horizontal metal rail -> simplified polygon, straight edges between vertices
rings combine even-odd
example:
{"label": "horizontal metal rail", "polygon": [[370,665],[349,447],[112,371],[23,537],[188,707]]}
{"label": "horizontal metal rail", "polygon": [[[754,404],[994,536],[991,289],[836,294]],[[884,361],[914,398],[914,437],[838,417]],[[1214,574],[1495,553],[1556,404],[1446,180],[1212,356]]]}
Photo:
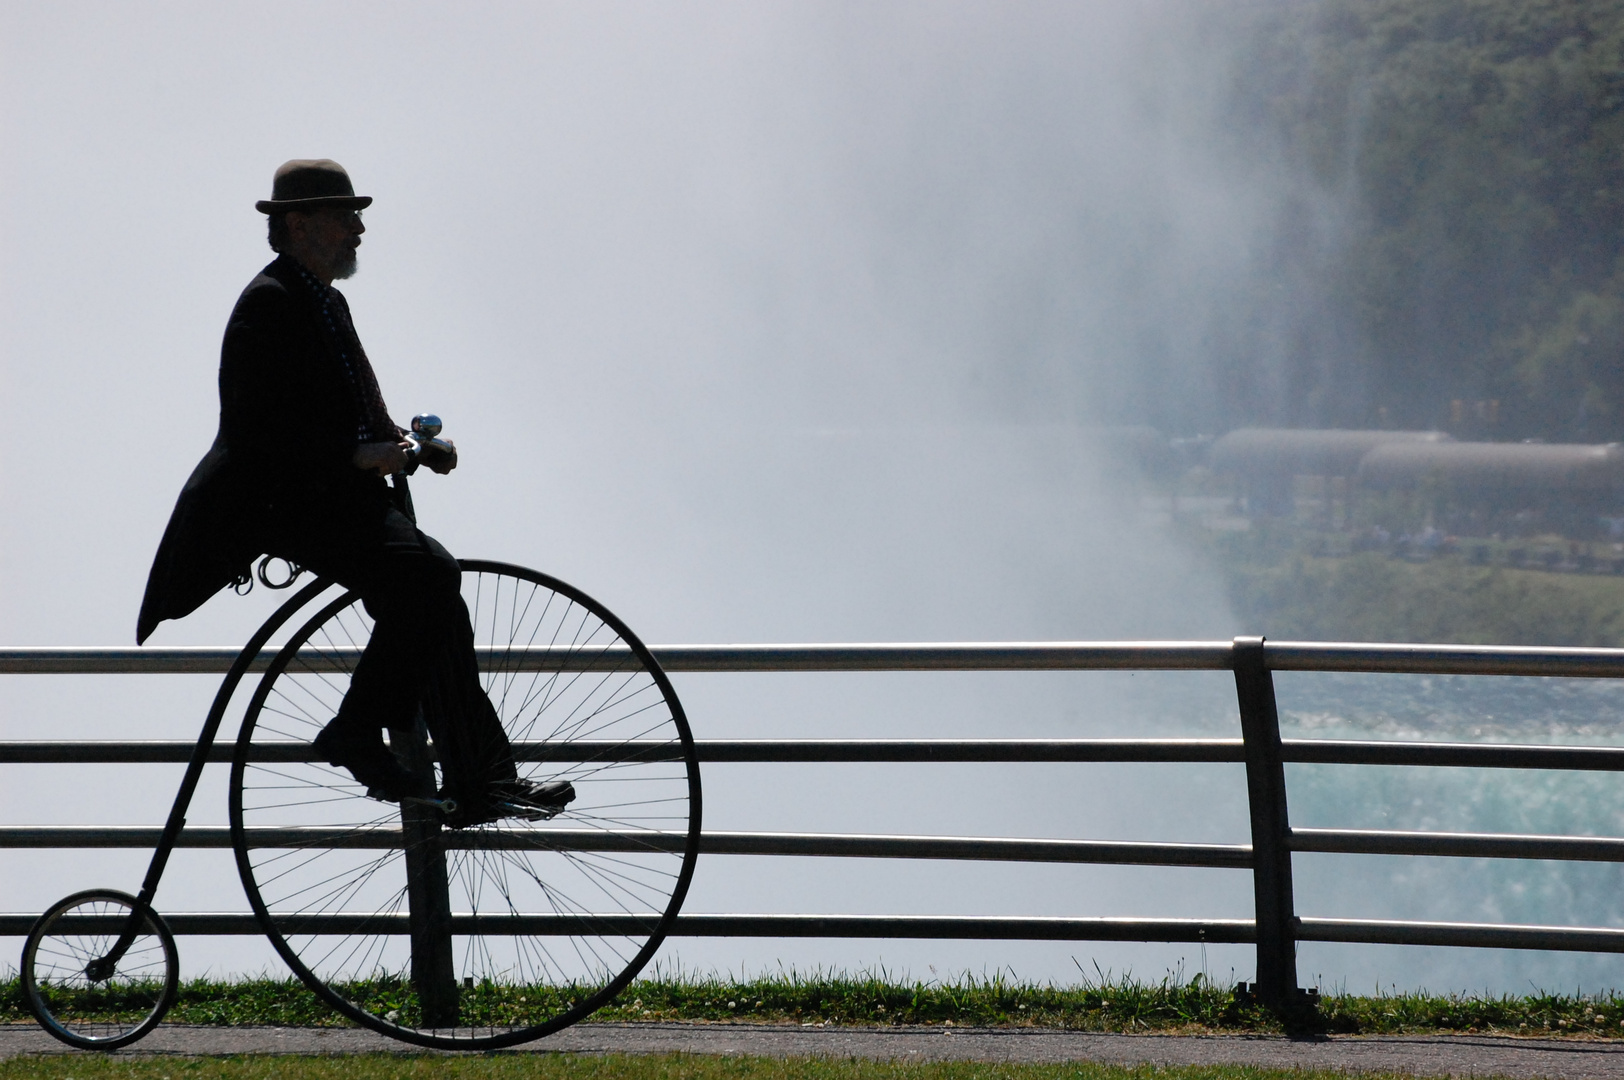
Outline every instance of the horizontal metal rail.
{"label": "horizontal metal rail", "polygon": [[[728,672],[968,670],[1080,670],[1103,669],[1172,670],[1227,669],[1232,648],[1229,642],[1014,643],[927,643],[752,645],[671,645],[650,647],[662,667],[672,672]],[[240,650],[215,646],[157,648],[0,648],[0,674],[94,674],[98,673],[219,674],[228,671]],[[522,671],[599,670],[623,667],[632,657],[625,645],[594,649],[543,647],[513,649],[484,647],[477,650],[485,670]],[[348,670],[360,656],[358,648],[302,648],[296,664],[310,670]],[[279,649],[271,645],[252,661],[249,671],[266,671]]]}
{"label": "horizontal metal rail", "polygon": [[1516,834],[1489,834],[1313,829],[1293,828],[1286,835],[1292,851],[1322,853],[1456,857],[1479,857],[1567,861],[1624,862],[1624,839]]}
{"label": "horizontal metal rail", "polygon": [[[678,645],[651,646],[651,650],[665,669],[680,672],[895,671],[924,670],[1231,670],[1234,665],[1234,644],[1229,642],[1075,642]],[[1264,666],[1271,671],[1513,675],[1584,678],[1624,677],[1624,649],[1291,642],[1268,641],[1263,646]],[[239,651],[230,647],[195,646],[158,648],[0,648],[0,674],[72,674],[123,673],[217,674],[226,672]],[[520,650],[481,650],[485,665],[512,671],[554,671],[618,666],[630,656],[624,647],[593,651],[539,647]],[[358,651],[304,649],[299,663],[337,669],[353,663]],[[277,651],[272,647],[261,653],[249,670],[265,671]]]}
{"label": "horizontal metal rail", "polygon": [[1296,671],[1525,676],[1581,678],[1615,678],[1624,676],[1624,650],[1601,648],[1530,647],[1389,644],[1368,644],[1270,641],[1263,646],[1266,666],[1273,671]]}
{"label": "horizontal metal rail", "polygon": [[[1252,920],[921,916],[913,915],[680,914],[670,934],[681,937],[788,937],[1177,942],[1224,944],[1254,944],[1257,932]],[[1295,938],[1302,941],[1624,953],[1624,930],[1543,926],[1310,918],[1295,919]],[[452,913],[452,933],[485,935],[644,934],[659,920],[651,914],[559,915],[555,914],[477,915]],[[283,933],[370,934],[407,935],[407,915],[273,915]],[[176,913],[163,916],[176,935],[249,936],[264,933],[256,917],[248,913]],[[0,913],[0,936],[24,937],[38,916]],[[123,925],[118,916],[79,916],[71,927],[88,933],[107,932]]]}
{"label": "horizontal metal rail", "polygon": [[[879,762],[1045,762],[1238,763],[1244,761],[1244,743],[1238,739],[1019,739],[1011,740],[697,740],[696,755],[702,763]],[[1624,748],[1538,745],[1282,739],[1283,759],[1290,763],[1624,771]],[[0,741],[0,764],[185,763],[196,744],[182,741]],[[586,740],[560,744],[537,742],[515,744],[519,759],[527,761],[641,761],[681,759],[681,747],[669,742],[596,742]],[[248,757],[255,762],[315,761],[307,743],[256,744]],[[235,748],[223,743],[210,749],[210,762],[230,762]]]}
{"label": "horizontal metal rail", "polygon": [[1613,771],[1624,770],[1624,748],[1512,744],[1476,744],[1397,741],[1356,741],[1283,739],[1283,759],[1290,763],[1349,764],[1455,767]]}
{"label": "horizontal metal rail", "polygon": [[[699,848],[703,854],[847,857],[1252,868],[1251,845],[905,835],[725,832],[703,832]],[[1624,862],[1624,839],[1538,835],[1312,829],[1293,828],[1286,834],[1291,851],[1313,853],[1531,859],[1535,860]],[[685,840],[682,835],[608,830],[537,827],[486,834],[449,833],[444,841],[447,849],[479,849],[587,851],[681,851]],[[139,849],[155,847],[162,830],[157,826],[0,826],[0,849]],[[249,848],[400,849],[404,844],[399,828],[286,827],[246,829]],[[178,848],[225,849],[233,846],[227,826],[189,826],[178,836]]]}
{"label": "horizontal metal rail", "polygon": [[[1014,740],[698,740],[695,744],[698,759],[705,763],[844,762],[1242,762],[1244,746],[1239,739],[1066,740],[1018,739]],[[189,761],[196,744],[189,741],[0,741],[0,763],[183,763]],[[518,758],[527,761],[679,760],[682,748],[671,742],[598,742],[582,740],[563,744],[532,742],[515,744]],[[256,743],[248,759],[257,762],[316,761],[307,743]],[[218,743],[209,753],[210,762],[231,762],[235,747]]]}
{"label": "horizontal metal rail", "polygon": [[[1232,920],[933,916],[901,915],[678,914],[671,935],[691,937],[792,937],[1194,942],[1246,944],[1256,941],[1252,920]],[[491,935],[552,935],[573,933],[643,935],[658,921],[658,916],[634,914],[574,915],[537,914],[476,916],[452,913],[452,933]],[[408,934],[407,915],[302,915],[274,916],[283,933],[376,934]],[[254,915],[245,913],[182,913],[163,916],[177,935],[256,935],[265,932]],[[0,916],[0,936],[24,936],[38,916],[23,914],[4,914]],[[87,932],[109,929],[118,917],[79,916]]]}
{"label": "horizontal metal rail", "polygon": [[[1252,864],[1250,845],[938,836],[728,832],[704,832],[700,851],[711,854],[1056,862],[1249,868]],[[1315,853],[1511,858],[1562,861],[1624,861],[1624,839],[1538,835],[1312,829],[1295,828],[1286,835],[1291,851]],[[449,848],[499,846],[519,851],[545,847],[560,850],[680,851],[685,840],[677,834],[539,827],[465,838],[454,832],[445,841]],[[0,848],[147,848],[155,846],[162,831],[159,826],[0,826]],[[403,842],[399,828],[286,827],[246,829],[249,847],[399,849]],[[227,826],[189,826],[178,836],[177,847],[229,849],[233,841]]]}
{"label": "horizontal metal rail", "polygon": [[1304,917],[1298,920],[1297,933],[1299,940],[1354,943],[1499,948],[1566,951],[1624,952],[1624,930],[1601,928],[1342,919]]}
{"label": "horizontal metal rail", "polygon": [[[1233,845],[938,836],[706,832],[701,836],[700,852],[712,855],[769,855],[1180,866],[1250,869],[1252,852],[1248,845]],[[447,849],[666,852],[682,852],[687,837],[677,834],[544,827],[484,833],[449,832],[442,842]],[[156,826],[0,826],[0,848],[154,848],[163,829]],[[399,828],[285,827],[244,830],[250,848],[400,849],[405,845]],[[184,848],[232,848],[231,830],[225,826],[189,826],[180,833],[176,846]]]}

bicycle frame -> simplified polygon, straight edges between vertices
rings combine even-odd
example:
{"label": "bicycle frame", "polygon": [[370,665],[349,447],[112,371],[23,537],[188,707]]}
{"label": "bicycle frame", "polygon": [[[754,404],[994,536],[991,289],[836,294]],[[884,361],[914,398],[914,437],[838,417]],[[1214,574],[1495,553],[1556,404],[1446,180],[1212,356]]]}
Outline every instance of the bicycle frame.
{"label": "bicycle frame", "polygon": [[209,711],[150,863],[126,928],[109,952],[86,965],[86,975],[97,982],[109,976],[139,935],[143,919],[149,912],[168,860],[186,823],[186,815],[228,707],[238,685],[270,637],[311,600],[334,583],[330,578],[319,578],[301,589],[266,620],[239,653],[222,682]]}

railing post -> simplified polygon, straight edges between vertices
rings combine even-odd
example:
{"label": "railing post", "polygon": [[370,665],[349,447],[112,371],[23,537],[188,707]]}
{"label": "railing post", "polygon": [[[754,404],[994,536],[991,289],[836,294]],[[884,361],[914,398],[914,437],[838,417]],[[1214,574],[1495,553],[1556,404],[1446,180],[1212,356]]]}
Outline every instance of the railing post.
{"label": "railing post", "polygon": [[1245,751],[1253,855],[1257,954],[1256,999],[1267,1007],[1282,1012],[1298,1008],[1301,997],[1297,987],[1295,923],[1291,861],[1287,840],[1289,826],[1281,740],[1272,676],[1265,664],[1263,637],[1234,638],[1234,670]]}
{"label": "railing post", "polygon": [[[456,985],[447,864],[441,825],[435,812],[426,807],[403,804],[401,808],[411,956],[411,977],[419,1002],[422,1027],[456,1027],[459,1014],[459,993]],[[390,729],[390,744],[406,770],[433,781],[433,763],[424,722],[419,718],[413,729]]]}

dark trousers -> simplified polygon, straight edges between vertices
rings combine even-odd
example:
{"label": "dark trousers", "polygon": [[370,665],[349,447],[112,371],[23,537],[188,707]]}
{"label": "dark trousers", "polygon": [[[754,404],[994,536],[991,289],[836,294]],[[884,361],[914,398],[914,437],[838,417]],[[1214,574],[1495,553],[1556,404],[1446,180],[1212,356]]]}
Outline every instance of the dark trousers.
{"label": "dark trousers", "polygon": [[447,789],[472,793],[493,780],[510,779],[517,775],[511,747],[479,678],[470,616],[460,593],[461,572],[453,556],[390,502],[385,487],[346,500],[303,500],[279,504],[267,550],[357,592],[375,624],[336,719],[371,729],[413,729],[420,708],[439,755]]}

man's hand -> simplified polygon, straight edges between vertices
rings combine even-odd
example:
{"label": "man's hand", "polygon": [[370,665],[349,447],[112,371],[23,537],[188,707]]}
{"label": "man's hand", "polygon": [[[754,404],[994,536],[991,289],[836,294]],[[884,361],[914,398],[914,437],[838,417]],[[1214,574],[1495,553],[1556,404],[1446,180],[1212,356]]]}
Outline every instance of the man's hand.
{"label": "man's hand", "polygon": [[425,447],[423,451],[422,463],[434,472],[443,475],[447,474],[456,468],[458,459],[454,443],[450,440],[438,440],[444,443],[448,450],[441,450],[436,446]]}
{"label": "man's hand", "polygon": [[403,471],[408,463],[408,450],[411,444],[405,440],[362,443],[358,446],[351,461],[358,468],[384,477]]}

